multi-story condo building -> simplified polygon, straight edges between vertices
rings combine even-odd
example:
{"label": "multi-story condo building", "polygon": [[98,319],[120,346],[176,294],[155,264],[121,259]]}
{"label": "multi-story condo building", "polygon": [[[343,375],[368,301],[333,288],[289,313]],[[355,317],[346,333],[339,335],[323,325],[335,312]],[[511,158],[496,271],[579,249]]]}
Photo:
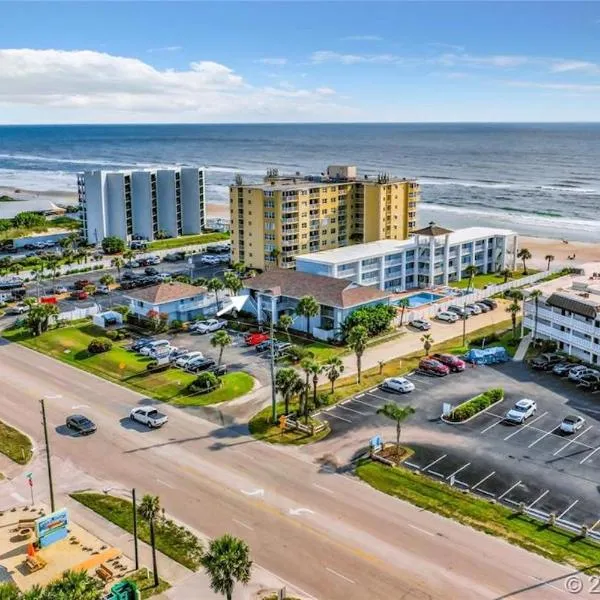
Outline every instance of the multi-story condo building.
{"label": "multi-story condo building", "polygon": [[413,232],[410,239],[401,241],[387,239],[300,256],[296,260],[297,271],[348,279],[360,285],[374,285],[383,290],[403,291],[409,289],[445,285],[468,277],[465,271],[469,265],[475,265],[481,273],[496,272],[506,267],[515,268],[517,240],[517,234],[509,230],[480,227],[468,228],[452,231],[430,223],[427,227]]}
{"label": "multi-story condo building", "polygon": [[200,233],[205,226],[206,217],[204,175],[203,170],[192,167],[131,171],[89,171],[78,174],[78,193],[82,216],[83,234],[89,244],[99,244],[106,236],[117,236],[125,241],[137,236],[150,240],[155,239],[160,231],[170,237]]}
{"label": "multi-story condo building", "polygon": [[404,240],[416,228],[416,209],[420,194],[419,185],[415,180],[393,178],[388,175],[358,177],[355,166],[329,166],[326,174],[315,176],[280,176],[276,170],[269,170],[262,184],[244,185],[239,177],[230,188],[232,256],[233,262],[243,262],[251,268],[263,269],[278,265],[285,268],[294,268],[296,256],[342,246],[357,242],[368,242],[384,239]]}

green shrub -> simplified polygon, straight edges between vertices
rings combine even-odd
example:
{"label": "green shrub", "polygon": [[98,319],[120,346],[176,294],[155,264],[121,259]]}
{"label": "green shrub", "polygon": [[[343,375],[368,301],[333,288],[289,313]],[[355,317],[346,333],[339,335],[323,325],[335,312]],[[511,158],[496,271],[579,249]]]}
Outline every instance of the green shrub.
{"label": "green shrub", "polygon": [[115,330],[108,330],[105,335],[108,339],[112,341],[116,341],[120,339],[120,336],[119,331]]}
{"label": "green shrub", "polygon": [[190,386],[191,390],[195,392],[208,392],[215,388],[219,386],[219,379],[214,373],[210,372],[204,372],[199,374],[195,381]]}
{"label": "green shrub", "polygon": [[172,328],[176,330],[182,330],[183,328],[183,322],[180,320],[176,319],[170,322],[171,328]]}
{"label": "green shrub", "polygon": [[122,239],[115,236],[106,236],[102,241],[102,247],[103,251],[107,254],[114,254],[123,252],[125,249],[125,243]]}
{"label": "green shrub", "polygon": [[112,343],[110,339],[102,337],[98,337],[93,339],[88,346],[88,352],[93,354],[97,354],[109,351],[112,347]]}
{"label": "green shrub", "polygon": [[289,358],[292,363],[299,363],[302,359],[307,357],[312,354],[308,349],[302,346],[297,345],[293,345],[285,350],[285,355]]}
{"label": "green shrub", "polygon": [[503,398],[504,393],[502,389],[498,388],[492,388],[458,406],[450,415],[447,419],[453,422],[461,422],[477,414]]}
{"label": "green shrub", "polygon": [[351,329],[359,325],[365,326],[370,336],[378,335],[389,329],[392,321],[396,314],[396,308],[389,305],[380,304],[378,305],[366,306],[356,310],[346,317],[341,327],[342,337],[346,337]]}

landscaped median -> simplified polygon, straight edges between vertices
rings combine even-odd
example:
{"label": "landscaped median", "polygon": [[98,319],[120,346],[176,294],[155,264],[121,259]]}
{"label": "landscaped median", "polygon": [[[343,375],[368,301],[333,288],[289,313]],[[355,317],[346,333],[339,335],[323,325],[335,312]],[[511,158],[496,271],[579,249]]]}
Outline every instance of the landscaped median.
{"label": "landscaped median", "polygon": [[240,371],[228,373],[222,377],[220,387],[208,393],[191,392],[190,387],[196,379],[195,375],[173,368],[148,371],[147,366],[151,359],[136,354],[126,349],[124,341],[114,343],[109,351],[96,354],[88,352],[88,346],[92,340],[105,335],[105,331],[86,321],[72,326],[50,330],[35,338],[25,329],[4,330],[3,334],[6,339],[16,342],[66,363],[127,387],[156,399],[177,405],[192,406],[202,406],[231,400],[251,391],[255,381],[249,374]]}
{"label": "landscaped median", "polygon": [[411,471],[403,467],[391,467],[365,459],[356,467],[356,474],[364,481],[378,490],[406,501],[422,509],[434,512],[489,534],[503,538],[509,542],[541,555],[551,560],[572,565],[579,569],[594,567],[600,563],[600,546],[590,540],[543,524],[525,515],[517,514],[500,504],[469,495],[452,487]]}
{"label": "landscaped median", "polygon": [[203,234],[182,236],[160,240],[155,240],[148,244],[147,250],[157,250],[181,248],[190,245],[196,245],[213,243],[228,240],[230,237],[229,233],[223,232],[214,232]]}
{"label": "landscaped median", "polygon": [[13,461],[21,465],[26,464],[31,458],[33,451],[31,439],[25,434],[1,421],[0,422],[0,452],[4,454]]}
{"label": "landscaped median", "polygon": [[441,420],[448,423],[463,423],[469,421],[480,413],[486,410],[495,404],[501,402],[504,398],[504,391],[499,388],[492,388],[458,405],[447,415],[442,415]]}

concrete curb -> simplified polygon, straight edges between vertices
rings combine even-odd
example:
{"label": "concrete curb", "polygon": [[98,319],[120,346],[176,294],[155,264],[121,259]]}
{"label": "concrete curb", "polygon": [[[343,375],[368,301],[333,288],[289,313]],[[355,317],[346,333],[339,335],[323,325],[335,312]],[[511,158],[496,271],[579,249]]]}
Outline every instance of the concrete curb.
{"label": "concrete curb", "polygon": [[[440,418],[443,422],[450,425],[459,425],[467,423],[482,414],[486,412],[493,407],[501,402],[505,399],[504,392],[501,398],[497,401],[471,416],[463,421],[454,422],[449,420],[442,415],[441,414]],[[457,409],[471,401],[473,397],[454,408]]]}

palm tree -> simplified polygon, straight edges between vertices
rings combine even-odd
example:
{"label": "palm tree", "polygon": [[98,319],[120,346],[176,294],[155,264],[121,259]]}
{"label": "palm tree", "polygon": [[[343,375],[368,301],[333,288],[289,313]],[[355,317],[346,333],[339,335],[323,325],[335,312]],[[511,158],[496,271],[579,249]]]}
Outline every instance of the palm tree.
{"label": "palm tree", "polygon": [[114,257],[111,261],[111,266],[113,266],[117,271],[117,276],[120,282],[121,269],[124,265],[124,261],[123,258],[119,257]]}
{"label": "palm tree", "polygon": [[300,361],[300,367],[304,372],[305,376],[305,380],[303,383],[303,393],[300,398],[299,409],[299,414],[306,414],[308,410],[308,396],[310,388],[310,384],[311,366],[314,361],[314,359],[312,355],[307,356]]}
{"label": "palm tree", "polygon": [[406,310],[410,305],[408,298],[401,298],[397,304],[398,307],[401,308],[401,315],[400,322],[399,326],[401,327],[402,326]]}
{"label": "palm tree", "polygon": [[506,295],[516,301],[522,301],[524,298],[524,294],[521,290],[517,289],[513,289],[506,293]]}
{"label": "palm tree", "polygon": [[236,296],[243,287],[243,285],[239,277],[235,273],[231,272],[224,273],[224,283],[226,288],[229,289],[232,295]]}
{"label": "palm tree", "polygon": [[539,299],[542,295],[542,291],[538,289],[534,289],[529,295],[529,299],[530,298],[534,299],[535,306],[534,325],[533,339],[535,340],[537,337],[538,314],[539,306]]}
{"label": "palm tree", "polygon": [[135,256],[135,251],[130,248],[121,253],[124,259],[129,261],[133,259]]}
{"label": "palm tree", "polygon": [[517,315],[521,309],[516,299],[506,308],[506,312],[510,313],[512,322],[513,339],[517,339],[516,327],[517,329]]}
{"label": "palm tree", "polygon": [[[38,584],[34,584],[30,589],[17,596],[14,600],[47,600],[48,597],[45,590]],[[0,600],[13,600],[10,596],[5,599],[0,593]]]}
{"label": "palm tree", "polygon": [[294,394],[298,393],[301,386],[303,389],[303,383],[298,373],[294,368],[289,367],[280,369],[277,371],[275,379],[276,390],[280,393],[284,401],[284,414],[289,415],[289,403]]}
{"label": "palm tree", "polygon": [[102,589],[102,585],[99,581],[92,577],[85,571],[74,571],[68,570],[63,573],[61,578],[48,585],[44,591],[42,598],[46,597],[58,600],[66,599],[89,600],[99,600],[103,597]]}
{"label": "palm tree", "polygon": [[465,270],[466,275],[469,277],[468,286],[467,290],[468,292],[472,291],[472,285],[474,276],[477,275],[479,270],[476,266],[471,264],[466,267]]}
{"label": "palm tree", "polygon": [[376,411],[379,413],[396,422],[396,451],[397,465],[400,461],[400,445],[401,423],[404,420],[415,412],[413,408],[409,406],[403,407],[398,406],[395,402],[385,403],[385,405]]}
{"label": "palm tree", "polygon": [[325,361],[325,372],[328,378],[331,383],[331,392],[333,395],[334,389],[335,381],[339,378],[344,370],[344,366],[342,361],[338,356],[334,356]]}
{"label": "palm tree", "polygon": [[284,313],[279,317],[278,324],[285,332],[289,342],[291,343],[291,337],[289,333],[289,329],[293,323],[293,318],[289,315]]}
{"label": "palm tree", "polygon": [[156,547],[155,532],[155,520],[160,511],[160,500],[158,496],[153,496],[149,494],[145,494],[143,497],[138,509],[141,517],[149,523],[152,551],[153,567],[154,587],[158,587],[159,583],[159,580],[157,568]]}
{"label": "palm tree", "polygon": [[209,291],[214,292],[216,301],[217,309],[218,310],[220,309],[219,296],[219,291],[224,290],[224,285],[222,281],[218,278],[214,277],[207,282],[206,286]]}
{"label": "palm tree", "polygon": [[246,272],[247,267],[246,266],[243,262],[239,262],[232,265],[232,268],[236,273],[238,276],[242,277]]}
{"label": "palm tree", "polygon": [[[309,372],[312,376],[313,403],[313,407],[317,408],[318,404],[317,393],[317,388],[319,375],[323,372],[323,365],[315,360],[313,360],[309,367]],[[308,407],[306,404],[305,409],[305,418],[308,422]]]}
{"label": "palm tree", "polygon": [[209,279],[205,277],[198,277],[191,282],[192,284],[193,285],[201,287],[206,287],[208,283]]}
{"label": "palm tree", "polygon": [[550,270],[550,266],[551,262],[555,259],[554,255],[549,254],[545,256],[545,260],[547,261],[547,270]]}
{"label": "palm tree", "polygon": [[21,264],[19,262],[15,262],[10,265],[9,270],[10,272],[15,274],[16,275],[17,275],[21,272],[22,268]]}
{"label": "palm tree", "polygon": [[347,340],[347,344],[354,352],[356,356],[357,372],[357,382],[361,383],[361,368],[362,356],[366,348],[369,337],[368,330],[363,325],[357,325],[352,328],[348,334]]}
{"label": "palm tree", "polygon": [[221,537],[211,540],[208,549],[202,557],[201,562],[211,581],[211,589],[216,593],[224,595],[227,600],[232,600],[234,586],[236,581],[246,585],[250,579],[253,562],[250,558],[250,551],[248,545],[241,539],[226,534]]}
{"label": "palm tree", "polygon": [[218,347],[220,348],[218,361],[217,366],[220,366],[224,349],[227,346],[232,344],[232,339],[228,333],[222,329],[216,332],[211,339],[210,342],[213,347]]}
{"label": "palm tree", "polygon": [[526,260],[532,259],[532,255],[530,251],[526,248],[523,248],[518,251],[517,256],[519,258],[523,261],[523,275],[527,275],[528,274],[526,264]]}
{"label": "palm tree", "polygon": [[508,268],[504,268],[500,273],[500,275],[504,277],[504,283],[507,283],[508,279],[512,277],[512,271]]}
{"label": "palm tree", "polygon": [[281,254],[281,251],[276,247],[275,247],[271,250],[270,255],[270,257],[271,261],[275,262],[276,266],[279,267],[279,258]]}
{"label": "palm tree", "polygon": [[58,256],[52,256],[47,259],[48,267],[51,272],[52,278],[52,288],[54,289],[55,285],[56,277],[60,269],[60,260]]}
{"label": "palm tree", "polygon": [[296,307],[295,311],[297,315],[305,317],[307,322],[306,325],[306,331],[307,335],[310,335],[310,321],[311,317],[317,316],[320,310],[320,306],[314,297],[310,295],[307,295],[300,298]]}
{"label": "palm tree", "polygon": [[420,338],[420,340],[423,344],[425,355],[429,354],[429,352],[434,342],[434,341],[431,334],[427,333]]}
{"label": "palm tree", "polygon": [[22,595],[19,590],[14,584],[10,583],[0,583],[0,600],[21,600]]}

